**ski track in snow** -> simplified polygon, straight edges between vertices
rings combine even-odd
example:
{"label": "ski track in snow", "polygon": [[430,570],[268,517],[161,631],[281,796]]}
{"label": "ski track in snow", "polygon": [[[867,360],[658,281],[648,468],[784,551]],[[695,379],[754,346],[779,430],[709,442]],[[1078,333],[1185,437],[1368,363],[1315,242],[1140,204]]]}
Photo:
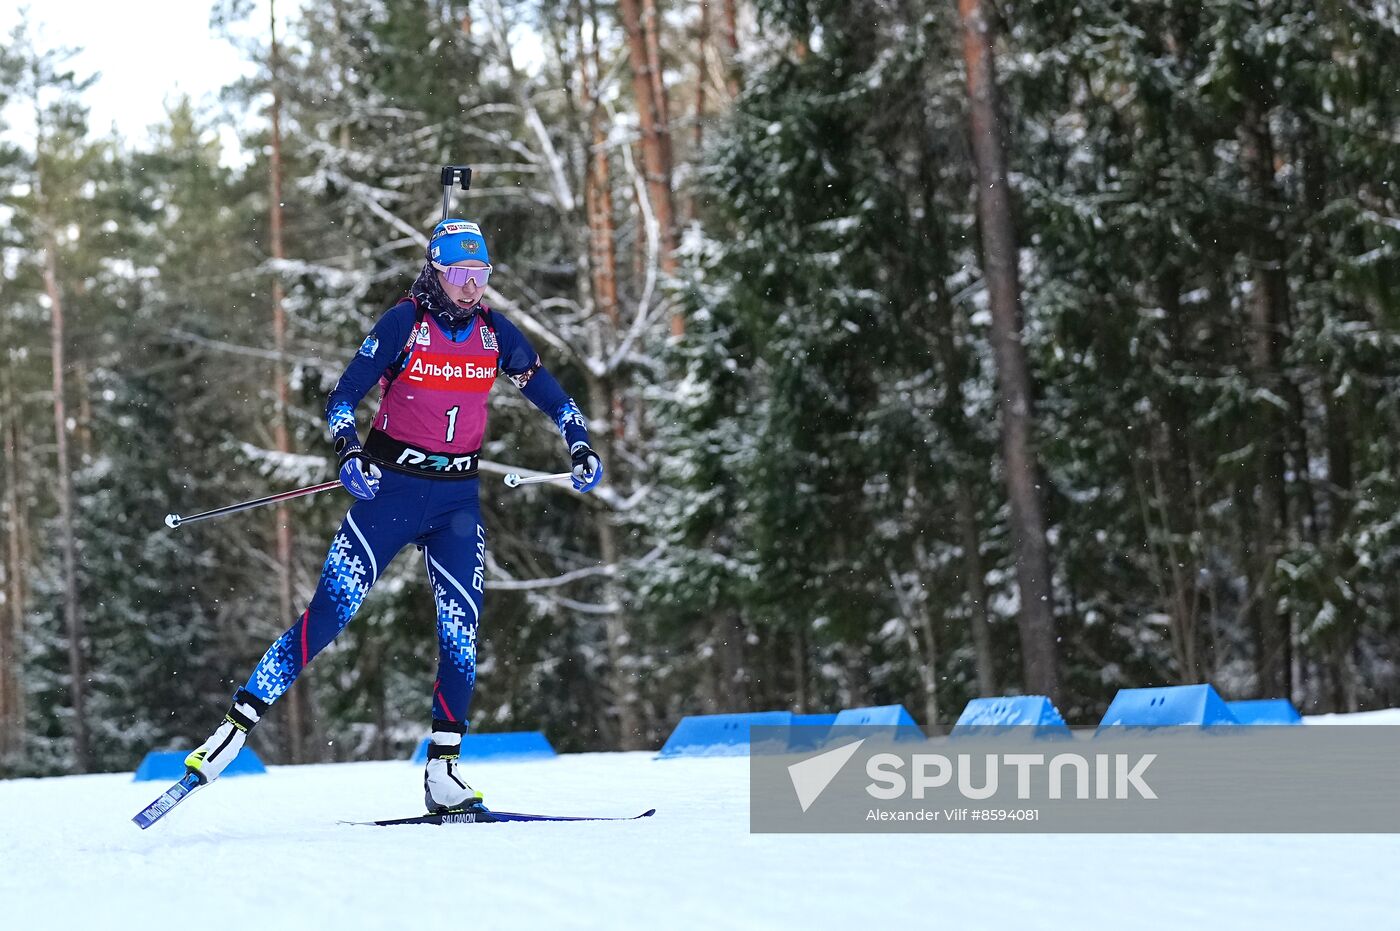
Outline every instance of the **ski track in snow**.
{"label": "ski track in snow", "polygon": [[657,815],[637,822],[380,827],[345,826],[337,821],[408,816],[422,811],[421,767],[403,761],[270,768],[268,775],[230,777],[200,791],[145,833],[128,820],[167,786],[120,774],[0,781],[0,928],[49,928],[77,922],[96,929],[179,927],[217,929],[393,928],[447,922],[473,928],[649,928],[1054,927],[1215,928],[1395,927],[1393,874],[1400,861],[1400,838],[1380,835],[753,835],[748,832],[748,758],[653,760],[651,753],[595,753],[516,763],[469,763],[468,778],[501,810],[629,816],[655,806]]}

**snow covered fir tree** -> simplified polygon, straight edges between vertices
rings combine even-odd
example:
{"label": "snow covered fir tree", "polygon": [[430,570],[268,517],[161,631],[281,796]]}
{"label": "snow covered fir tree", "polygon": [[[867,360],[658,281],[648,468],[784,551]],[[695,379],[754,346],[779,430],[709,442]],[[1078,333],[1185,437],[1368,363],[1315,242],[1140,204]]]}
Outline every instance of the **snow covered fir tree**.
{"label": "snow covered fir tree", "polygon": [[[0,776],[131,770],[147,750],[192,747],[268,644],[302,611],[349,497],[337,491],[170,531],[161,519],[336,478],[322,413],[326,395],[374,322],[414,280],[439,209],[438,165],[471,164],[475,179],[456,207],[487,231],[495,264],[487,302],[516,321],[587,416],[607,480],[594,494],[501,484],[504,471],[568,469],[557,435],[509,384],[495,390],[480,491],[490,543],[473,730],[543,730],[560,750],[655,749],[683,714],[904,703],[922,724],[948,724],[976,696],[1049,693],[1071,723],[1096,723],[1118,688],[1208,682],[1228,698],[1285,697],[1307,713],[1400,705],[1400,190],[1400,17],[1392,8],[1285,0],[1001,2],[778,0],[340,0],[301,8],[283,0],[277,33],[240,3],[217,3],[212,27],[238,35],[250,69],[209,108],[172,96],[164,122],[138,141],[93,126],[86,105],[94,77],[20,25],[0,46],[0,250]],[[356,617],[260,726],[259,753],[286,763],[401,758],[422,737],[433,676],[432,595],[407,552],[384,575]]]}

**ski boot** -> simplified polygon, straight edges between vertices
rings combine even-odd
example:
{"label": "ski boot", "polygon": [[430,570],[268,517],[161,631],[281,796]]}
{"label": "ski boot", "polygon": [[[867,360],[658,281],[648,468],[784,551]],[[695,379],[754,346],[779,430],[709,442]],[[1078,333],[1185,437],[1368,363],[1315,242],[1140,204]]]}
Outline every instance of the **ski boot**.
{"label": "ski boot", "polygon": [[482,794],[466,784],[457,771],[462,736],[466,729],[465,725],[434,719],[424,776],[425,804],[429,813],[485,812]]}
{"label": "ski boot", "polygon": [[201,786],[215,781],[237,755],[245,743],[248,732],[253,728],[270,706],[242,688],[238,690],[223,721],[209,738],[185,759],[186,770],[198,778]]}

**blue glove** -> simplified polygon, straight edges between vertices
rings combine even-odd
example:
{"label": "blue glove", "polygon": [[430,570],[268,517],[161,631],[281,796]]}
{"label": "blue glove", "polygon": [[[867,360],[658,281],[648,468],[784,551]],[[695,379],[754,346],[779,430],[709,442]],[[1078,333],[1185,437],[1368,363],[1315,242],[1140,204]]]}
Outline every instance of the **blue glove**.
{"label": "blue glove", "polygon": [[366,455],[358,441],[342,437],[336,440],[335,448],[338,455],[339,471],[339,479],[351,494],[360,499],[367,500],[374,498],[379,489],[381,470]]}
{"label": "blue glove", "polygon": [[570,451],[572,460],[572,483],[574,488],[581,492],[588,492],[601,481],[603,474],[603,466],[597,453],[584,442],[580,441],[573,444]]}

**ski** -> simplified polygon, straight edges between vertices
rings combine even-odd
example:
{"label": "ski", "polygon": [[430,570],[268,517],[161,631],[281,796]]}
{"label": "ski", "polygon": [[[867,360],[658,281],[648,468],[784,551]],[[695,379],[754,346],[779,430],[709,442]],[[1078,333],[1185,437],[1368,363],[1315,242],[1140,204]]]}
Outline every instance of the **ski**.
{"label": "ski", "polygon": [[341,824],[363,826],[439,825],[448,824],[474,824],[524,822],[605,821],[623,821],[636,820],[654,815],[657,809],[650,809],[636,816],[609,817],[605,816],[562,816],[498,811],[481,808],[476,810],[428,814],[405,818],[370,821],[340,821]]}
{"label": "ski", "polygon": [[171,811],[178,804],[202,784],[196,773],[188,772],[184,777],[174,784],[144,809],[131,819],[136,824],[144,831]]}

